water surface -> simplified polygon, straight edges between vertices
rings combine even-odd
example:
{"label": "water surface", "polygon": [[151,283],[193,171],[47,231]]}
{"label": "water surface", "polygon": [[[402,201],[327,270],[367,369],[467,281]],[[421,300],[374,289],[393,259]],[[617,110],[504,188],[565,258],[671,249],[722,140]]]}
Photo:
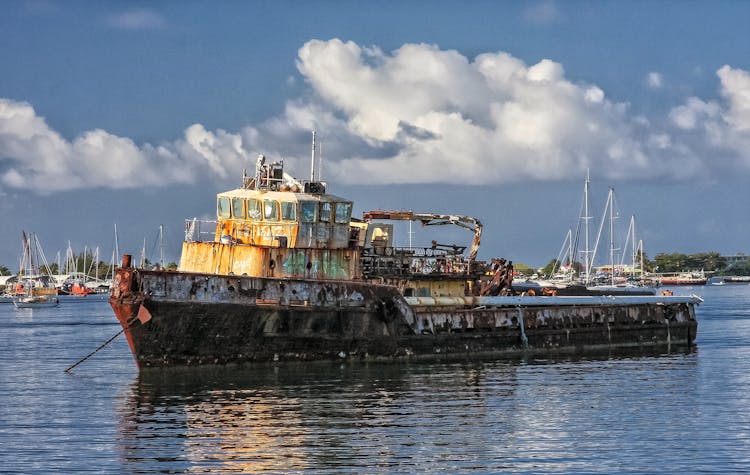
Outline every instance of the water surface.
{"label": "water surface", "polygon": [[706,301],[698,308],[699,326],[696,351],[688,353],[553,361],[531,360],[385,364],[315,363],[137,372],[125,340],[121,337],[69,374],[62,371],[120,330],[106,302],[66,301],[57,309],[17,310],[7,304],[0,305],[0,472],[21,473],[49,472],[170,473],[178,472],[275,473],[487,473],[508,472],[531,473],[734,473],[750,471],[750,285],[680,289],[701,293]]}

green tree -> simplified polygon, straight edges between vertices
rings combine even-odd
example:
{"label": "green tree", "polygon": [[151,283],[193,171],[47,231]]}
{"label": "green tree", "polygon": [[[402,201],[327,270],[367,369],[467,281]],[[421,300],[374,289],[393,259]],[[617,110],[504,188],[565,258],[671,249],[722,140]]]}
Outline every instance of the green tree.
{"label": "green tree", "polygon": [[11,271],[5,266],[0,265],[0,276],[4,276],[11,275]]}
{"label": "green tree", "polygon": [[542,269],[542,273],[545,275],[550,276],[555,268],[559,266],[559,262],[556,258],[551,260],[550,260],[548,264]]}
{"label": "green tree", "polygon": [[689,254],[673,253],[669,254],[663,253],[656,255],[653,262],[654,268],[661,272],[679,272],[695,270],[717,271],[725,268],[727,264],[726,259],[717,252],[708,252],[704,253]]}
{"label": "green tree", "polygon": [[39,270],[42,272],[40,273],[47,274],[48,270],[50,275],[54,275],[59,273],[58,264],[55,262],[49,264],[48,269],[47,267],[43,267]]}
{"label": "green tree", "polygon": [[721,274],[725,275],[750,276],[750,260],[746,260],[744,261],[735,263],[735,264],[725,270],[726,271]]}
{"label": "green tree", "polygon": [[520,263],[514,263],[514,270],[519,272],[522,275],[526,276],[530,276],[534,273],[534,269],[527,265]]}
{"label": "green tree", "polygon": [[724,268],[727,266],[727,262],[725,258],[721,256],[721,254],[717,252],[709,252],[705,253],[694,254],[694,258],[700,263],[700,268],[709,271],[716,271]]}
{"label": "green tree", "polygon": [[164,267],[168,270],[177,270],[178,268],[178,264],[174,262],[170,262]]}

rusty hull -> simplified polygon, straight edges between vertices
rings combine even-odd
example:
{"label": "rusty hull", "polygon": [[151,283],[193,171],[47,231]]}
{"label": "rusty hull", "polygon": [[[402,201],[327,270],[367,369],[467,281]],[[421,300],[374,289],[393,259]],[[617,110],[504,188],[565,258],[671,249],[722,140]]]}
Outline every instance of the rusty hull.
{"label": "rusty hull", "polygon": [[410,306],[396,287],[359,281],[319,281],[308,279],[284,279],[121,268],[117,270],[110,303],[124,328],[131,349],[139,367],[236,363],[284,360],[437,358],[475,354],[511,357],[526,354],[583,353],[605,350],[634,348],[643,349],[689,347],[695,339],[697,324],[692,303],[679,302],[656,305],[589,305],[543,306],[537,305],[493,306],[455,305]]}

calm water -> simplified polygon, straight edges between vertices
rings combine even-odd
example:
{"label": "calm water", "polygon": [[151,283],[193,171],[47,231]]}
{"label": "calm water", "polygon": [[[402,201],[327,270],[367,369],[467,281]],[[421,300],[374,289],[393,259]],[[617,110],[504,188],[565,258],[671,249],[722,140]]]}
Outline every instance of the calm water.
{"label": "calm water", "polygon": [[106,302],[66,301],[58,309],[20,310],[0,303],[0,472],[23,473],[46,472],[60,473],[95,472],[124,473],[221,472],[431,473],[435,472],[610,473],[733,473],[750,471],[750,285],[695,288],[706,300],[699,308],[698,350],[690,354],[569,361],[470,362],[450,364],[339,364],[271,365],[246,369],[180,370],[137,374],[126,341],[121,337],[68,375],[63,370],[120,330]]}

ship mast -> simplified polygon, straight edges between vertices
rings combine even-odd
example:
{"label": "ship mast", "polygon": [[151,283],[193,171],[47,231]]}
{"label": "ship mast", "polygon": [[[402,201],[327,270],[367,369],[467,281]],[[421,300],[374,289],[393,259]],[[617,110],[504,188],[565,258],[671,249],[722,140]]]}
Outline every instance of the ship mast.
{"label": "ship mast", "polygon": [[315,163],[316,141],[316,131],[312,131],[311,163],[310,178],[310,182],[314,182],[315,180]]}
{"label": "ship mast", "polygon": [[140,266],[141,268],[145,268],[146,264],[146,240],[144,237],[143,242],[143,244],[141,252]]}
{"label": "ship mast", "polygon": [[159,224],[159,248],[160,258],[159,262],[160,268],[164,269],[164,257],[163,236],[163,224]]}

